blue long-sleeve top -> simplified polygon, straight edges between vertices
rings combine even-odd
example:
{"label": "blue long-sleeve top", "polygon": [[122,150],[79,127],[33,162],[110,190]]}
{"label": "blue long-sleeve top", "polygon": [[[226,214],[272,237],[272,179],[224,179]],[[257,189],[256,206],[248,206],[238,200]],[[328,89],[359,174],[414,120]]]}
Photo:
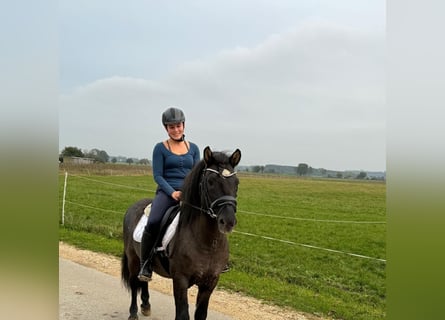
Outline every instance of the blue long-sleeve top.
{"label": "blue long-sleeve top", "polygon": [[162,189],[167,195],[171,195],[175,190],[181,190],[185,177],[191,170],[196,163],[200,161],[200,152],[198,147],[196,144],[189,142],[190,146],[188,152],[182,155],[177,155],[168,150],[162,142],[158,142],[153,149],[152,162],[153,174],[155,182],[158,184],[158,188]]}

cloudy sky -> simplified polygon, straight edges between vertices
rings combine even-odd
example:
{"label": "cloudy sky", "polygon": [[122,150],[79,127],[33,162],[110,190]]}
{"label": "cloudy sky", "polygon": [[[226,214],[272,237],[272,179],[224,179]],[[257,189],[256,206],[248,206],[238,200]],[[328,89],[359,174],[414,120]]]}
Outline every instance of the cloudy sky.
{"label": "cloudy sky", "polygon": [[60,0],[59,5],[59,147],[60,151],[66,146],[104,150],[110,155],[151,159],[153,146],[168,137],[161,123],[161,114],[169,106],[174,105],[183,109],[186,116],[186,138],[196,143],[202,151],[207,144],[214,150],[242,150],[242,165],[260,165],[271,164],[296,165],[303,162],[315,168],[338,170],[386,170],[385,45],[385,1],[354,0],[324,1],[283,1],[234,0],[216,1],[147,1],[87,0],[74,1]]}

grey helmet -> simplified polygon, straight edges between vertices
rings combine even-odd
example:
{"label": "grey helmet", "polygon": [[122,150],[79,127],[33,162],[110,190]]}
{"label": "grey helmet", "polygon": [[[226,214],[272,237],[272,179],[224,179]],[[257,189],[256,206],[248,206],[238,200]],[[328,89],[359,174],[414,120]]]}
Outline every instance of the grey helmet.
{"label": "grey helmet", "polygon": [[174,107],[169,107],[162,115],[162,122],[164,126],[166,126],[170,124],[185,122],[185,117],[183,112],[181,109]]}

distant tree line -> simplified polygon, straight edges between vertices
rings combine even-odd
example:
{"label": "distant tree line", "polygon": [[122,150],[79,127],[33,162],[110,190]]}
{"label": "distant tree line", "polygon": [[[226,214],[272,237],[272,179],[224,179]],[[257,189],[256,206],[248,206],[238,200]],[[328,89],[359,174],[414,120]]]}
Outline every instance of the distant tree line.
{"label": "distant tree line", "polygon": [[63,160],[63,157],[78,157],[94,159],[96,162],[105,163],[109,161],[109,156],[106,151],[97,149],[96,148],[89,150],[82,151],[82,150],[76,147],[70,146],[68,146],[63,149],[60,155]]}
{"label": "distant tree line", "polygon": [[354,172],[350,171],[339,171],[329,170],[322,168],[314,168],[306,163],[300,163],[296,166],[274,165],[268,165],[264,166],[256,165],[245,167],[242,170],[255,173],[295,175],[303,177],[305,176],[334,178],[339,179],[350,179],[373,180],[382,180],[386,179],[382,176],[378,177],[372,176],[368,176],[368,173],[365,171]]}
{"label": "distant tree line", "polygon": [[[285,174],[295,174],[298,176],[318,176],[341,179],[361,179],[382,180],[383,178],[368,177],[367,172],[363,171],[354,174],[350,172],[339,172],[331,171],[321,168],[317,169],[310,166],[306,163],[299,163],[296,167],[292,166],[284,166],[272,165],[262,166],[258,165],[250,166],[244,170],[256,173],[268,173],[283,174],[283,169]],[[104,163],[110,162],[113,163],[124,162],[130,165],[132,164],[149,165],[152,163],[146,158],[141,159],[120,157],[110,157],[106,151],[97,149],[86,150],[82,151],[80,148],[69,146],[62,150],[59,156],[59,161],[62,162],[64,157],[77,157],[94,159],[95,162]]]}
{"label": "distant tree line", "polygon": [[[76,157],[93,159],[95,162],[102,163],[108,163],[106,162],[116,163],[120,161],[115,157],[110,158],[110,157],[106,151],[95,148],[90,150],[81,150],[79,147],[69,146],[64,148],[61,152],[59,156],[59,161],[62,162],[64,157]],[[125,158],[125,162],[129,164],[135,163],[145,165],[150,165],[150,161],[144,158],[139,160],[134,158]]]}

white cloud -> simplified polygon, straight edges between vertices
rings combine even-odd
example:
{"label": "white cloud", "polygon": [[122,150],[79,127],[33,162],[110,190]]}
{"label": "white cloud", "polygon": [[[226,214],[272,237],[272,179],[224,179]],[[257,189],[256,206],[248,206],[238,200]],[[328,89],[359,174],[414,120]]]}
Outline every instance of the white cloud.
{"label": "white cloud", "polygon": [[384,40],[382,35],[360,32],[313,20],[287,32],[271,36],[255,47],[239,47],[221,52],[217,55],[204,60],[189,61],[179,66],[171,73],[156,81],[117,76],[99,80],[60,96],[60,133],[61,149],[67,144],[81,147],[105,149],[108,153],[150,158],[153,144],[166,137],[160,122],[161,112],[169,105],[178,105],[184,109],[187,119],[187,136],[201,146],[210,145],[215,149],[234,149],[238,147],[243,150],[243,164],[264,164],[269,163],[294,164],[304,159],[311,165],[348,169],[360,168],[385,169],[384,106]]}

